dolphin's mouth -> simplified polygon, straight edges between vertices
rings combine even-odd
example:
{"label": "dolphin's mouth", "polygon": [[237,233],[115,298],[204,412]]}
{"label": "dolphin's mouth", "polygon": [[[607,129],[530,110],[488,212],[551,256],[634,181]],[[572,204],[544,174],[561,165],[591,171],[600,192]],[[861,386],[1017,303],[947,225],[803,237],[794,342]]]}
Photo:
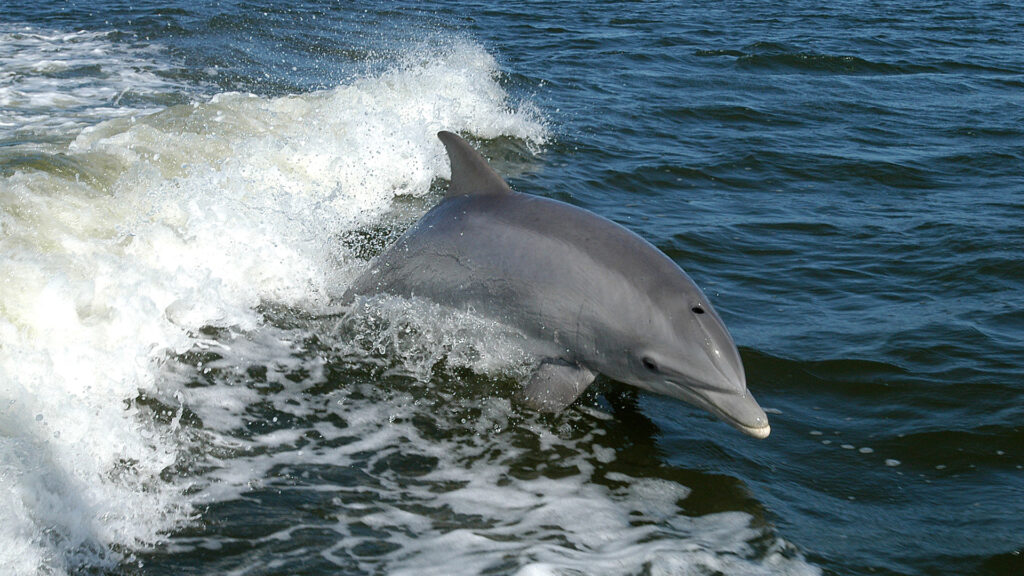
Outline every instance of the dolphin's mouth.
{"label": "dolphin's mouth", "polygon": [[734,421],[729,421],[729,423],[739,430],[752,437],[759,439],[765,439],[770,435],[771,429],[770,425],[766,422],[762,427],[749,427]]}
{"label": "dolphin's mouth", "polygon": [[712,413],[746,434],[759,439],[767,438],[771,431],[770,425],[766,414],[748,391],[741,395],[732,395],[724,408],[721,402],[712,404]]}
{"label": "dolphin's mouth", "polygon": [[766,414],[750,393],[746,389],[742,395],[729,392],[720,392],[711,388],[702,386],[696,387],[681,385],[674,383],[684,400],[696,406],[706,410],[738,430],[754,438],[763,439],[770,435],[771,428]]}

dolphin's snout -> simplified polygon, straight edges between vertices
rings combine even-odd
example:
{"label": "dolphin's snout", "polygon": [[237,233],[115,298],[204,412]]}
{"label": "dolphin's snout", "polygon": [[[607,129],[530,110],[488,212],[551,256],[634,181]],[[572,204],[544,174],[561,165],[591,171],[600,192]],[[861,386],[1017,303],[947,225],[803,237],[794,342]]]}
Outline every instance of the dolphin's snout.
{"label": "dolphin's snout", "polygon": [[732,352],[720,354],[715,364],[728,385],[723,389],[706,391],[705,396],[712,405],[712,412],[744,433],[757,438],[765,438],[771,433],[767,415],[751,394],[747,388],[745,374],[738,351],[732,346],[722,352]]}
{"label": "dolphin's snout", "polygon": [[771,431],[767,416],[764,411],[749,392],[745,390],[742,394],[722,394],[710,393],[705,396],[711,405],[710,410],[722,419],[745,434],[761,439],[768,437]]}
{"label": "dolphin's snout", "polygon": [[704,407],[739,430],[753,437],[761,439],[766,438],[770,433],[770,426],[766,414],[747,389],[745,372],[740,355],[731,337],[720,318],[714,312],[704,316],[701,323],[707,337],[707,355],[719,376],[717,384],[701,389],[700,396],[708,404]]}
{"label": "dolphin's snout", "polygon": [[763,439],[767,438],[770,434],[771,430],[770,425],[766,424],[763,428],[750,429],[746,429],[742,431],[753,437],[759,439]]}

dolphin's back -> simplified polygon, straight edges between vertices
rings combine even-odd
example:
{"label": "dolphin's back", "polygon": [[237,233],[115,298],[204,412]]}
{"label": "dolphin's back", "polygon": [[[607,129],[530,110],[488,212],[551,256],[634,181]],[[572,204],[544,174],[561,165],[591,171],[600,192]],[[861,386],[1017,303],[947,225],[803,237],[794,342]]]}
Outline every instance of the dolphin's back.
{"label": "dolphin's back", "polygon": [[556,334],[553,327],[602,325],[614,321],[617,314],[631,315],[657,306],[649,300],[687,278],[677,265],[641,238],[617,224],[566,203],[540,197],[511,193],[498,195],[476,195],[449,197],[429,212],[393,246],[380,256],[352,287],[353,294],[389,293],[394,295],[423,297],[438,303],[462,309],[471,308],[524,330],[529,335],[557,342],[560,338],[575,349],[591,344],[591,333]]}

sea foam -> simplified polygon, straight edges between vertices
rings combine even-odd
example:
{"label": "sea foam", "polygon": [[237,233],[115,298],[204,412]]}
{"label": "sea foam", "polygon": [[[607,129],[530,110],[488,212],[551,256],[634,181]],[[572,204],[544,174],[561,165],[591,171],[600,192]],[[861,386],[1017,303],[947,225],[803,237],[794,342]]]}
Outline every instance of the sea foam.
{"label": "sea foam", "polygon": [[100,121],[114,117],[144,114],[164,107],[160,102],[180,97],[182,86],[163,75],[170,67],[161,57],[157,48],[150,46],[130,46],[110,40],[113,33],[98,31],[62,31],[0,23],[0,142],[11,139],[48,142],[62,139]]}
{"label": "sea foam", "polygon": [[[416,48],[380,72],[325,91],[271,98],[231,92],[152,112],[118,107],[118,94],[144,86],[157,92],[172,89],[149,71],[160,59],[151,49],[136,54],[99,34],[7,30],[0,34],[0,57],[5,63],[0,96],[10,103],[0,126],[15,144],[6,151],[11,168],[0,183],[0,425],[0,564],[15,574],[64,573],[82,566],[112,567],[194,518],[191,482],[166,473],[193,450],[195,441],[180,424],[182,405],[170,405],[168,419],[154,418],[138,399],[156,397],[174,403],[177,378],[166,359],[210,344],[203,331],[218,327],[259,339],[265,321],[256,308],[268,303],[317,311],[329,306],[361,264],[337,243],[340,235],[381,218],[396,196],[422,196],[449,169],[435,132],[444,128],[488,138],[507,135],[538,143],[546,137],[543,123],[524,106],[514,110],[499,83],[496,61],[471,42]],[[46,76],[57,68],[96,60],[104,68],[125,57],[144,64],[114,74],[67,83],[50,82]],[[245,397],[209,392],[209,418],[218,406],[225,418],[242,414]],[[79,133],[69,144],[47,146],[40,156],[37,140],[57,142],[68,129]],[[27,64],[53,46],[50,64]],[[18,154],[35,157],[28,168]]]}

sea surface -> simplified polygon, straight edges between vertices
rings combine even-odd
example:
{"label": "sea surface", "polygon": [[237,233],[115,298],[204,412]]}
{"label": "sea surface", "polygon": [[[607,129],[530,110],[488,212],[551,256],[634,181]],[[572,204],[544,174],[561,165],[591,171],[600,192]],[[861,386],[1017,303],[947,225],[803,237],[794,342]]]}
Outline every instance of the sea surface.
{"label": "sea surface", "polygon": [[[7,575],[156,575],[429,574],[1024,575],[1024,3],[1018,1],[564,2],[61,1],[1,0],[0,5],[0,573]],[[477,316],[392,297],[343,308],[339,297],[371,259],[442,198],[450,168],[436,133],[444,128],[468,137],[518,191],[567,201],[617,221],[652,242],[686,269],[714,302],[741,350],[750,389],[770,413],[772,436],[754,441],[684,402],[640,393],[602,377],[571,410],[539,415],[511,401],[534,365],[512,330]]]}

